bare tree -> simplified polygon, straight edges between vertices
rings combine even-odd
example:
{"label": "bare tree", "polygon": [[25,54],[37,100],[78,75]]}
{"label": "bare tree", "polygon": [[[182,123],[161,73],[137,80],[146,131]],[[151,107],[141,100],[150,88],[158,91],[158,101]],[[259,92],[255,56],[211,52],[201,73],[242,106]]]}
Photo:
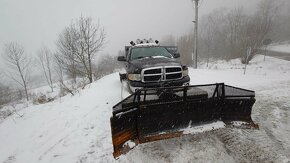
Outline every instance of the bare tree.
{"label": "bare tree", "polygon": [[248,57],[247,62],[251,60],[257,51],[262,45],[262,41],[267,37],[269,37],[269,35],[273,29],[273,24],[279,8],[280,7],[280,3],[269,0],[264,0],[258,5],[256,13],[252,14],[246,14],[241,7],[236,8],[231,10],[223,9],[214,10],[213,12],[205,16],[201,20],[201,33],[202,31],[201,40],[201,49],[200,47],[201,54],[211,53],[210,50],[214,54],[216,58],[222,58],[226,59],[241,58],[242,62],[245,63],[245,57],[246,51],[250,46],[252,50],[252,54]]}
{"label": "bare tree", "polygon": [[[252,16],[250,17],[246,27],[247,27],[245,34],[244,41],[244,46],[247,46],[243,49],[247,49],[248,47],[252,47],[250,48],[253,49],[251,54],[248,58],[247,62],[251,60],[257,51],[257,49],[261,48],[263,40],[268,36],[273,29],[274,21],[275,18],[279,12],[279,8],[281,7],[281,2],[277,1],[265,0],[259,3],[257,12]],[[243,57],[241,62],[245,63],[245,57]]]}
{"label": "bare tree", "polygon": [[54,91],[53,88],[52,69],[53,67],[53,58],[52,53],[48,48],[44,47],[38,51],[37,60],[40,66],[45,77],[46,81],[48,85],[51,89],[52,93]]}
{"label": "bare tree", "polygon": [[6,85],[5,86],[3,81],[2,78],[3,80],[3,75],[1,71],[0,73],[0,108],[1,110],[1,105],[5,104],[7,100],[6,99],[7,95],[7,91],[6,91],[8,87]]}
{"label": "bare tree", "polygon": [[[274,20],[273,25],[273,29],[270,36],[267,36],[273,40],[278,41],[288,41],[290,37],[290,1],[287,1],[285,0],[280,3],[281,5],[281,9],[279,9],[279,14],[276,15],[280,17]],[[282,1],[280,0],[276,0],[277,2]]]}
{"label": "bare tree", "polygon": [[56,71],[57,79],[58,81],[63,82],[64,76],[64,72],[62,64],[63,63],[59,60],[58,55],[54,55],[54,63],[55,61],[54,67],[55,73]]}
{"label": "bare tree", "polygon": [[223,8],[219,9],[217,9],[207,15],[203,16],[200,21],[200,26],[201,34],[199,40],[200,38],[200,49],[199,47],[200,53],[200,57],[209,59],[210,55],[211,57],[220,58],[225,58],[225,54],[227,53],[227,43],[228,33],[226,30],[226,25],[225,16],[227,12],[227,9]]}
{"label": "bare tree", "polygon": [[215,28],[216,27],[213,20],[212,16],[207,16],[209,17],[204,18],[204,22],[202,22],[203,27],[200,32],[201,42],[206,46],[207,62],[207,66],[208,68],[209,60],[209,59],[212,53],[213,49],[214,42],[214,38],[216,33]]}
{"label": "bare tree", "polygon": [[76,47],[77,49],[76,44],[77,38],[74,37],[77,37],[73,34],[75,34],[72,24],[71,26],[65,28],[64,30],[59,36],[57,44],[57,52],[55,56],[55,58],[59,67],[64,71],[60,71],[62,72],[66,71],[65,72],[68,76],[69,78],[73,79],[74,83],[76,83],[76,78],[78,74],[76,66],[75,55]]}
{"label": "bare tree", "polygon": [[259,44],[261,44],[261,40],[263,40],[268,33],[273,30],[273,23],[275,18],[278,13],[281,6],[281,2],[269,0],[263,0],[265,1],[261,1],[258,7],[258,11],[257,12],[254,16],[253,21],[256,22],[256,27],[255,25],[254,31],[256,34],[256,39],[258,40]]}
{"label": "bare tree", "polygon": [[[117,61],[117,56],[115,56],[108,54],[102,54],[102,55],[99,61],[97,66],[95,66],[97,73],[95,76],[97,79],[106,75],[113,73],[115,70],[120,69],[123,67],[122,63],[118,62]],[[119,51],[118,54],[118,56],[125,56],[125,51]]]}
{"label": "bare tree", "polygon": [[7,66],[10,70],[7,74],[7,76],[24,88],[25,93],[27,101],[29,100],[28,89],[28,84],[30,76],[30,71],[29,67],[31,62],[31,59],[25,55],[24,50],[24,48],[20,45],[14,42],[13,42],[6,44],[4,48],[4,57]]}
{"label": "bare tree", "polygon": [[[69,94],[74,95],[73,88],[74,87],[72,84],[72,88],[68,88],[70,87],[66,85],[64,81],[64,72],[62,62],[59,58],[58,55],[55,54],[54,57],[54,63],[55,61],[54,68],[57,75],[57,79],[59,83],[60,90],[59,94],[61,97],[67,94],[67,93],[71,93]],[[75,84],[75,81],[74,82]]]}
{"label": "bare tree", "polygon": [[1,106],[2,106],[11,102],[14,101],[22,99],[22,95],[21,97],[20,92],[13,90],[14,89],[10,86],[8,84],[5,78],[5,74],[2,72],[0,72],[0,108],[1,110]]}
{"label": "bare tree", "polygon": [[2,80],[3,78],[3,77],[0,73],[0,108],[1,110],[1,106],[8,103],[12,102],[14,100],[18,100],[17,96],[17,92],[13,91],[11,87],[7,85],[7,83]]}
{"label": "bare tree", "polygon": [[57,58],[62,64],[66,72],[70,72],[72,74],[87,77],[90,83],[93,81],[93,60],[95,56],[103,47],[105,43],[105,33],[104,28],[101,27],[99,22],[95,24],[93,23],[92,19],[88,17],[89,18],[80,17],[77,21],[73,23],[62,32],[59,37],[57,44],[58,49],[58,53]]}
{"label": "bare tree", "polygon": [[229,58],[229,59],[241,57],[241,55],[240,53],[242,48],[247,48],[243,46],[243,39],[246,35],[245,31],[246,33],[248,22],[248,18],[244,13],[243,8],[239,7],[229,11],[225,17],[226,21],[226,29],[228,32],[227,43],[229,52],[227,58]]}

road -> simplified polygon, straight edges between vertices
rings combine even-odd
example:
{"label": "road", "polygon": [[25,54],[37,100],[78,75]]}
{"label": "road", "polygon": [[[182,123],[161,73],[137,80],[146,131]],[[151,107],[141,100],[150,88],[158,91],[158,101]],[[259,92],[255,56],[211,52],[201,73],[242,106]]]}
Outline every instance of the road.
{"label": "road", "polygon": [[[267,50],[266,53],[266,59],[267,57],[267,56],[271,56],[277,58],[286,60],[290,61],[290,53],[281,52],[271,51]],[[260,54],[265,54],[265,50],[260,50]]]}

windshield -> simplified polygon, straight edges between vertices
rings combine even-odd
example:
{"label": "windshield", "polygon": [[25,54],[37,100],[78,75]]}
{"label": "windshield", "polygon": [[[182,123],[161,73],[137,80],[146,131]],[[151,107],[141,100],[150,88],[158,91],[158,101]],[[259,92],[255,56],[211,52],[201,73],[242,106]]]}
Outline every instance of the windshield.
{"label": "windshield", "polygon": [[160,57],[173,58],[172,54],[168,52],[166,48],[162,47],[140,47],[136,48],[133,48],[131,51],[130,59],[132,60],[144,58],[151,57],[149,58]]}

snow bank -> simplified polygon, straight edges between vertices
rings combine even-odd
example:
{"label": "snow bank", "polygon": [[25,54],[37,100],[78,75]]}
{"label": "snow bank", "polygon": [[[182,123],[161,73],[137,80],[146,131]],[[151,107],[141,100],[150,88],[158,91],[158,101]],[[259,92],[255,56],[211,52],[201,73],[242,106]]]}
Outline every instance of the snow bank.
{"label": "snow bank", "polygon": [[245,65],[241,63],[240,59],[229,60],[231,61],[220,60],[215,62],[209,63],[209,68],[204,64],[200,65],[199,69],[190,69],[189,73],[191,77],[191,84],[214,83],[218,83],[223,82],[226,84],[255,90],[256,86],[265,86],[273,84],[271,83],[279,82],[288,81],[290,76],[290,62],[288,61],[275,58],[271,57],[267,57],[267,59],[265,62],[262,55],[258,55],[251,60],[247,67],[245,75],[244,76],[244,71]]}

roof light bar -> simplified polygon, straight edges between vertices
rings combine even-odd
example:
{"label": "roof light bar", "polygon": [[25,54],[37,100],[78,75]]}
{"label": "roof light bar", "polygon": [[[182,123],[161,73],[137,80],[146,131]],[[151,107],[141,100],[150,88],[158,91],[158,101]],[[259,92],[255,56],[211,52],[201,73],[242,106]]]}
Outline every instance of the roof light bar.
{"label": "roof light bar", "polygon": [[145,39],[140,40],[142,39],[137,39],[136,42],[131,41],[130,43],[133,47],[134,46],[138,44],[153,43],[159,44],[159,42],[160,41],[156,40],[154,42],[152,38],[147,39],[149,40]]}
{"label": "roof light bar", "polygon": [[132,46],[136,45],[132,40],[130,43]]}

